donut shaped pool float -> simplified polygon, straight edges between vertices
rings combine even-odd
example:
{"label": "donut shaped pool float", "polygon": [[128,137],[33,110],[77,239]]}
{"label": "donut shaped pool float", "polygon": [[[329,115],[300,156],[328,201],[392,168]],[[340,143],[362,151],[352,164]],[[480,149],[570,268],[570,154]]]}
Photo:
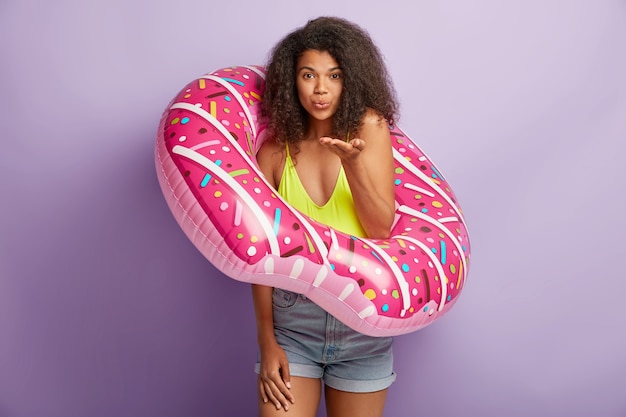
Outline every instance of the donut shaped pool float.
{"label": "donut shaped pool float", "polygon": [[304,294],[327,311],[355,330],[373,336],[389,336],[409,333],[428,325],[447,312],[457,300],[467,278],[470,256],[469,238],[462,212],[451,189],[441,173],[422,151],[397,126],[391,129],[395,167],[396,216],[390,239],[367,239],[347,235],[315,221],[288,205],[266,181],[256,162],[255,155],[265,137],[265,127],[258,118],[265,71],[261,66],[241,66],[221,69],[202,76],[186,85],[165,109],[159,125],[155,153],[157,174],[162,191],[170,209],[181,228],[194,245],[215,267],[228,276],[239,281],[268,285]]}

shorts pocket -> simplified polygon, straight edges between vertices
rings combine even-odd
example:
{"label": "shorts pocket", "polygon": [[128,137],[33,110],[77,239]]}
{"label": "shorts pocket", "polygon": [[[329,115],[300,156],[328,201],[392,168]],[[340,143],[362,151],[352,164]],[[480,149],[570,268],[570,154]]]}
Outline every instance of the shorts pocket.
{"label": "shorts pocket", "polygon": [[274,309],[283,311],[291,309],[295,306],[300,298],[299,294],[277,288],[273,288],[273,294],[272,301]]}

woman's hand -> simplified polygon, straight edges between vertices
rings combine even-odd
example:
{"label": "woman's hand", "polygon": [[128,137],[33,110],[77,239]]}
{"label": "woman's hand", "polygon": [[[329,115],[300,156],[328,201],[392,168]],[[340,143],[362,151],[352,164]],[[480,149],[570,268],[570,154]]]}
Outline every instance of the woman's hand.
{"label": "woman's hand", "polygon": [[343,162],[343,160],[350,160],[354,158],[358,157],[363,150],[365,146],[365,142],[361,139],[357,138],[351,140],[347,142],[339,139],[335,139],[330,137],[320,137],[319,142],[341,158]]}
{"label": "woman's hand", "polygon": [[289,390],[291,386],[290,382],[289,365],[287,357],[283,349],[275,342],[271,342],[266,345],[261,347],[261,354],[259,378],[259,392],[264,403],[271,401],[279,410],[282,406],[287,411],[290,404],[294,404],[294,398]]}

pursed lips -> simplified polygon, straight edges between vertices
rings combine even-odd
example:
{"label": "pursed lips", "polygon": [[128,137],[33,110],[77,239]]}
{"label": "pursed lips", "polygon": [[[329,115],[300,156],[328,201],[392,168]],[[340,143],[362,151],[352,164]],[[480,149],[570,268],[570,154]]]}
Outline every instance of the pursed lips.
{"label": "pursed lips", "polygon": [[329,102],[315,102],[313,103],[316,108],[321,109],[327,108],[330,104]]}

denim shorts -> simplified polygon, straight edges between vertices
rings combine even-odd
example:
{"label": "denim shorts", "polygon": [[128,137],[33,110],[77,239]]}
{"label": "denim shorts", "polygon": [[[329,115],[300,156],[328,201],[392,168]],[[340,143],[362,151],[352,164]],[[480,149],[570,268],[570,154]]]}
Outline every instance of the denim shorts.
{"label": "denim shorts", "polygon": [[[275,288],[273,292],[273,307],[275,335],[278,343],[285,351],[289,361],[289,369],[292,376],[315,378],[320,378],[330,387],[343,391],[359,393],[379,391],[388,388],[394,381],[396,377],[393,367],[392,338],[367,336],[353,330],[322,309],[303,295]],[[255,368],[259,374],[260,365],[258,361]]]}

